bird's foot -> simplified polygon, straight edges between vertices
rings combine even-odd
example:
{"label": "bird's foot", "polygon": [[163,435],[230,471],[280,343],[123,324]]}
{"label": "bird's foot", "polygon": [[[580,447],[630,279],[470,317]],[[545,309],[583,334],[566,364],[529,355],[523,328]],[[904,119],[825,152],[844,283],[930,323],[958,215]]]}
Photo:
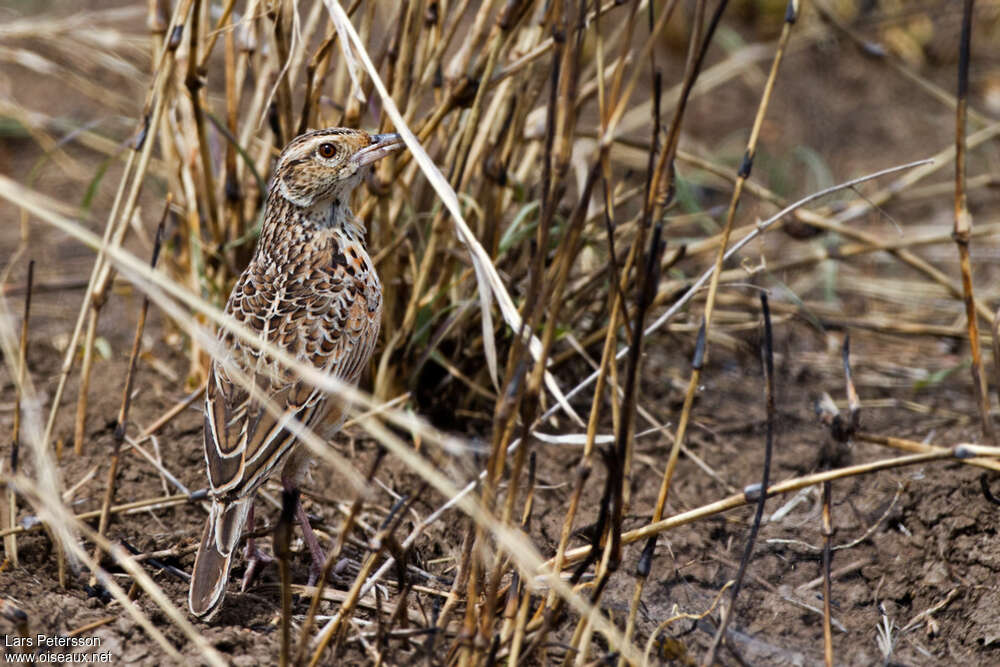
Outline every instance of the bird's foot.
{"label": "bird's foot", "polygon": [[241,591],[246,591],[253,582],[262,567],[274,562],[274,558],[263,551],[257,546],[254,538],[248,538],[246,545],[245,554],[247,565],[241,584]]}

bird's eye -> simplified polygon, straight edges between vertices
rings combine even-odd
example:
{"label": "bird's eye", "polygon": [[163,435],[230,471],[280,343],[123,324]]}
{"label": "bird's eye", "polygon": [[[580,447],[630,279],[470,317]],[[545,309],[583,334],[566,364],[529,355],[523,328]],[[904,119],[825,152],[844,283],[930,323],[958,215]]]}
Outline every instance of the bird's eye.
{"label": "bird's eye", "polygon": [[322,158],[329,159],[335,156],[336,152],[336,147],[331,143],[322,143],[318,149],[318,153]]}

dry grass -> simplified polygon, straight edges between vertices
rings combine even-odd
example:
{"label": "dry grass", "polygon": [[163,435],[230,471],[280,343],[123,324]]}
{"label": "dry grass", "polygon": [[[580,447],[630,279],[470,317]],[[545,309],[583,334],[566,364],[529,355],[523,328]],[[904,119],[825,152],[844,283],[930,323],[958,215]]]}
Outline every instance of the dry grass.
{"label": "dry grass", "polygon": [[[4,101],[0,108],[46,150],[50,162],[90,190],[99,190],[107,163],[95,172],[62,150],[68,140],[124,165],[110,207],[81,211],[35,191],[31,181],[0,177],[0,195],[22,209],[22,222],[48,223],[97,253],[47,415],[43,415],[16,341],[13,293],[0,298],[0,341],[24,411],[13,438],[31,447],[31,476],[15,466],[1,469],[7,486],[3,549],[12,568],[17,566],[16,504],[29,503],[75,572],[88,571],[172,658],[181,654],[102,567],[102,557],[117,562],[190,642],[215,664],[226,662],[131,556],[104,536],[110,516],[137,508],[115,494],[119,447],[140,448],[148,436],[125,438],[132,373],[127,379],[98,530],[65,507],[53,430],[70,374],[80,373],[73,450],[84,452],[98,324],[117,278],[138,287],[189,341],[187,390],[199,389],[218,325],[259,346],[252,334],[219,309],[254,245],[271,162],[287,139],[308,128],[341,125],[400,132],[410,150],[382,161],[353,208],[364,218],[385,289],[384,337],[371,367],[371,394],[341,385],[265,345],[268,353],[354,407],[354,420],[441,505],[402,536],[400,519],[412,497],[382,516],[359,574],[322,620],[316,612],[331,595],[325,576],[313,590],[309,614],[290,617],[286,541],[282,543],[282,663],[315,664],[343,657],[348,640],[372,662],[406,663],[425,639],[408,633],[412,580],[383,586],[398,561],[409,559],[427,529],[456,507],[464,518],[461,563],[432,622],[441,663],[474,665],[557,659],[578,665],[607,657],[638,665],[648,659],[657,636],[636,637],[635,622],[659,534],[761,499],[760,485],[686,512],[668,515],[668,497],[690,424],[709,351],[759,320],[738,283],[764,284],[745,247],[785,226],[840,234],[839,248],[762,258],[769,270],[801,269],[803,284],[783,286],[791,297],[773,305],[775,321],[800,310],[798,298],[832,265],[845,292],[903,302],[915,290],[920,300],[901,315],[875,309],[849,326],[912,335],[970,337],[986,439],[993,439],[980,343],[995,319],[972,289],[969,246],[998,227],[995,219],[970,224],[964,170],[956,178],[954,235],[961,251],[961,281],[916,249],[949,245],[946,232],[887,237],[848,224],[905,196],[920,197],[925,178],[966,163],[965,154],[1000,134],[1000,125],[977,114],[966,138],[966,102],[928,83],[928,92],[957,109],[957,139],[925,160],[862,176],[794,202],[751,178],[769,105],[781,92],[781,64],[788,51],[846,29],[820,4],[828,22],[790,1],[777,39],[740,50],[708,66],[705,58],[727,4],[698,1],[686,20],[669,21],[681,2],[661,2],[392,2],[151,0],[145,35],[125,28],[138,9],[94,12],[71,20],[45,16],[8,22],[0,35],[74,58],[50,61],[28,48],[2,47],[0,59],[36,70],[128,117],[134,110],[130,95],[144,95],[144,107],[127,146],[92,128],[68,128],[42,110]],[[736,170],[680,145],[691,101],[742,75],[761,91]],[[537,446],[555,430],[581,449],[556,550],[543,552],[530,532]],[[666,329],[698,343],[674,429],[666,429],[638,390],[645,342]],[[855,423],[844,436],[906,450],[907,455],[769,484],[769,495],[906,465],[948,460],[999,470],[995,449],[932,445],[858,431]],[[719,226],[689,239],[682,251],[670,229],[692,229],[677,200],[681,170],[692,180],[721,184],[730,195]],[[340,527],[330,565],[352,533],[382,458],[366,471],[296,423],[301,440],[348,481],[354,504]],[[648,427],[668,440],[658,501],[647,508],[633,505],[634,440]],[[916,279],[851,280],[850,258],[878,252],[915,270]],[[144,196],[165,206],[166,242],[158,270],[127,248],[152,248],[154,234],[139,209]],[[635,579],[627,617],[611,617],[601,606],[603,592],[614,577]],[[682,30],[688,46],[683,72],[665,71],[661,43],[667,30]],[[609,478],[596,516],[581,516],[581,497],[602,465]],[[435,425],[419,415],[443,410],[456,414],[486,414],[486,420]],[[155,457],[142,453],[181,494],[151,502],[198,500]],[[737,213],[749,197],[770,207],[771,218],[753,223]],[[623,563],[623,546],[649,540],[635,575]],[[965,301],[969,325],[941,325],[957,299]],[[660,624],[712,614],[729,583],[707,609],[687,609]],[[589,547],[568,548],[574,529],[593,522]],[[21,249],[4,268],[8,274],[31,253],[26,231]],[[808,315],[836,319],[823,302],[810,302]],[[628,531],[621,523],[628,512],[645,517],[643,526]],[[102,236],[88,230],[99,211],[104,219]],[[723,605],[727,620],[740,585]],[[853,415],[860,404],[849,381]],[[462,466],[479,474],[454,478]],[[469,437],[446,432],[464,425]],[[826,206],[836,191],[848,197]]]}

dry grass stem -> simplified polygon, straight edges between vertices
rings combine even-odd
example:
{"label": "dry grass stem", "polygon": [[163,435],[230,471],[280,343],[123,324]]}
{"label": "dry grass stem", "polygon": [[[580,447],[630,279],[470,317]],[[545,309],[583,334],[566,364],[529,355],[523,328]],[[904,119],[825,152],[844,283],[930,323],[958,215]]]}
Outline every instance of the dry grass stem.
{"label": "dry grass stem", "polygon": [[[246,656],[278,664],[584,665],[722,662],[834,662],[833,630],[839,661],[859,660],[858,627],[876,625],[886,661],[959,655],[953,618],[990,603],[988,588],[960,557],[939,573],[925,503],[960,502],[962,555],[982,535],[1000,468],[986,366],[1000,379],[996,193],[996,76],[984,64],[995,54],[995,0],[900,12],[892,2],[748,3],[668,0],[415,0],[405,3],[328,0],[151,0],[112,10],[60,3],[12,8],[0,31],[6,98],[0,102],[0,201],[14,221],[0,243],[11,252],[0,274],[0,411],[14,437],[0,464],[1,577],[11,577],[0,620],[29,631],[107,637],[137,626],[150,660],[223,664]],[[399,135],[406,148],[376,164],[349,201],[381,279],[381,333],[358,389],[318,371],[221,309],[256,249],[275,160],[285,143],[308,129],[339,126]],[[175,604],[207,504],[200,446],[207,368],[212,359],[320,463],[305,476],[304,506],[327,555],[314,586],[303,586],[291,501],[274,482],[258,490],[271,522],[251,535],[272,538],[278,573],[228,606],[212,626],[193,622]],[[224,352],[222,331],[344,408],[337,442],[290,415]],[[929,573],[963,593],[938,595],[877,554],[886,543],[903,556],[919,543]],[[759,610],[775,603],[807,613],[780,643],[761,628]],[[47,578],[72,627],[40,617],[26,583]],[[817,563],[820,572],[776,583],[789,569],[781,549]],[[833,598],[862,600],[858,590],[882,580],[871,599],[833,614]],[[97,608],[76,614],[76,588],[101,595]],[[955,60],[958,86],[946,91],[941,63]],[[791,493],[780,510],[765,516],[766,499]],[[972,662],[989,646],[984,633],[968,651]],[[834,555],[849,550],[852,563],[833,568]]]}

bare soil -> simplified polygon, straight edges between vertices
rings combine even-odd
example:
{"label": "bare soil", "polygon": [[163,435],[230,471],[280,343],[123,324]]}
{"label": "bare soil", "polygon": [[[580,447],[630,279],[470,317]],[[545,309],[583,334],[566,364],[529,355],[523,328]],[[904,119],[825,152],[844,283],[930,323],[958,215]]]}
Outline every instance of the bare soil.
{"label": "bare soil", "polygon": [[[956,462],[938,462],[846,479],[833,483],[834,544],[833,581],[834,648],[838,665],[1000,665],[1000,507],[989,503],[980,488],[980,470]],[[966,338],[897,335],[849,325],[874,311],[906,311],[906,303],[865,293],[855,286],[874,276],[916,281],[915,274],[883,255],[873,254],[838,265],[831,298],[816,266],[763,279],[781,301],[785,284],[808,302],[837,304],[840,316],[801,312],[776,323],[778,428],[771,479],[781,480],[814,472],[830,437],[814,415],[814,403],[823,391],[844,399],[840,346],[850,332],[864,430],[948,445],[982,440],[968,373]],[[846,44],[829,38],[795,49],[784,64],[754,177],[799,194],[817,186],[794,148],[808,146],[839,180],[931,154],[952,143],[953,112],[897,75],[866,60]],[[722,664],[810,665],[822,663],[821,524],[818,486],[805,492],[770,499],[728,640],[733,652],[720,651]],[[683,456],[668,505],[668,516],[721,498],[761,479],[765,412],[756,327],[714,344],[696,405],[688,445],[714,472],[714,478]],[[0,595],[26,613],[28,634],[64,635],[111,616],[111,622],[83,634],[97,637],[117,664],[160,665],[163,652],[119,606],[88,592],[86,574],[70,574],[67,589],[59,588],[51,541],[37,529],[18,538],[20,568],[0,570]],[[747,506],[661,534],[636,629],[642,646],[661,622],[678,612],[701,613],[736,571],[754,511]],[[71,508],[78,513],[98,509],[140,296],[123,286],[110,301],[98,327],[112,354],[96,361],[90,394],[85,453],[75,457],[71,443],[78,378],[71,377],[54,435],[66,445],[60,466],[65,489],[96,473],[73,492]],[[64,349],[83,291],[66,285],[87,279],[93,254],[33,220],[27,253],[38,261],[37,292],[31,321],[30,374],[46,402],[53,396]],[[236,563],[222,616],[197,628],[236,665],[276,664],[279,644],[277,571],[270,567],[245,594],[237,590],[244,563]],[[189,392],[184,341],[156,311],[147,326],[132,412],[130,434],[151,423]],[[174,549],[158,562],[189,572],[205,514],[198,502],[116,516],[108,535],[146,553]],[[744,141],[759,92],[750,76],[694,102],[686,142],[722,153]],[[669,424],[678,416],[693,350],[694,334],[674,331],[649,338],[641,381],[641,403]],[[578,449],[536,443],[539,484],[530,535],[544,555],[554,553],[578,460]],[[205,486],[199,402],[168,424],[157,436],[163,463],[191,491]],[[913,224],[947,230],[951,223],[949,195],[903,201],[858,223],[889,238]],[[661,435],[639,438],[628,529],[647,523],[670,445]],[[454,511],[419,541],[415,560],[441,579],[432,586],[444,590],[454,567],[442,558],[459,556],[466,525]],[[306,507],[323,533],[335,536],[347,498],[333,473],[317,468],[306,485]],[[119,500],[147,499],[177,492],[139,455],[127,454],[118,482]],[[400,532],[443,502],[397,462],[390,460],[379,473],[379,483],[399,495],[420,494]],[[627,547],[623,567],[601,601],[617,623],[625,623],[641,543]],[[29,137],[0,136],[0,171],[18,180],[42,155]],[[704,653],[718,620],[717,612],[701,620],[677,620],[665,630],[696,660]],[[59,99],[52,83],[5,65],[2,90],[24,104],[40,99]],[[997,242],[987,239],[976,243],[976,280],[988,305],[996,306]],[[390,642],[389,662],[439,664],[444,656],[424,637],[412,643]],[[83,186],[55,168],[46,168],[36,186],[71,203],[80,201]],[[4,202],[0,209],[0,266],[13,256],[19,237],[18,212]],[[376,447],[358,431],[348,430],[334,444],[364,471]],[[746,253],[753,262],[816,243],[776,234]],[[168,569],[147,564],[146,570],[180,608],[186,607],[187,583]],[[5,363],[0,366],[0,433],[11,433],[15,386]],[[138,603],[193,662],[199,656],[154,604],[140,595]],[[978,222],[995,222],[1000,193],[979,189],[969,200]],[[598,466],[587,485],[582,520],[595,516],[606,471]],[[940,245],[922,252],[957,281],[954,246]],[[895,455],[887,449],[858,442],[849,448],[849,462],[860,463]],[[82,123],[101,114],[85,100],[60,99],[64,114]],[[953,63],[931,60],[922,73],[952,91]],[[409,600],[417,616],[430,620],[437,596],[417,591]],[[979,174],[998,162],[995,143],[969,160]],[[94,208],[105,212],[117,178],[112,164]],[[292,580],[305,583],[309,556],[298,542]],[[666,641],[654,642],[654,662],[681,664]],[[395,500],[385,491],[365,516],[375,522]],[[995,50],[973,66],[983,82],[997,65]],[[553,657],[572,633],[574,623],[564,622],[553,637]],[[587,371],[569,364],[558,372],[566,387]],[[740,214],[744,223],[769,210],[748,200]],[[369,657],[352,644],[342,664],[364,664]],[[155,218],[159,193],[146,192],[145,221]],[[891,628],[892,650],[887,658],[878,643],[880,628]],[[4,287],[22,285],[26,270],[22,259]],[[17,636],[15,623],[0,616],[0,635]],[[84,163],[96,157],[70,144],[66,151]],[[270,526],[278,511],[264,501],[260,515]],[[960,323],[963,306],[954,299],[945,309]],[[349,551],[354,569],[365,554],[356,544]],[[16,313],[21,299],[12,291],[7,303]],[[126,589],[131,580],[109,563]],[[984,103],[980,87],[974,89],[973,105]],[[947,181],[953,173],[947,168],[933,182]],[[296,600],[294,612],[303,614],[307,603]],[[837,290],[840,278],[854,287]],[[472,469],[473,460],[452,469]]]}

